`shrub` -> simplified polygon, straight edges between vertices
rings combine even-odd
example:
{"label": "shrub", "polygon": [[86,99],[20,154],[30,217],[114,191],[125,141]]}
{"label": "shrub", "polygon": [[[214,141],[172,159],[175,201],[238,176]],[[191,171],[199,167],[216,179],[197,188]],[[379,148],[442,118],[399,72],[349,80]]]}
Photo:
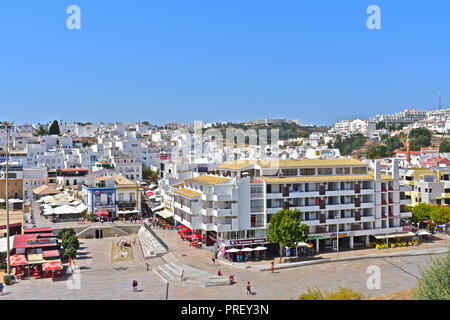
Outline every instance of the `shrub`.
{"label": "shrub", "polygon": [[450,252],[445,257],[439,258],[431,258],[426,267],[420,269],[420,273],[421,275],[419,280],[417,289],[413,293],[414,297],[419,300],[450,300]]}
{"label": "shrub", "polygon": [[360,300],[363,298],[363,294],[361,292],[348,288],[343,287],[339,287],[339,291],[333,292],[322,291],[316,287],[312,289],[308,287],[307,292],[302,294],[297,300]]}
{"label": "shrub", "polygon": [[6,285],[10,285],[14,283],[15,278],[14,275],[8,274],[10,275],[6,274],[5,273],[3,281]]}

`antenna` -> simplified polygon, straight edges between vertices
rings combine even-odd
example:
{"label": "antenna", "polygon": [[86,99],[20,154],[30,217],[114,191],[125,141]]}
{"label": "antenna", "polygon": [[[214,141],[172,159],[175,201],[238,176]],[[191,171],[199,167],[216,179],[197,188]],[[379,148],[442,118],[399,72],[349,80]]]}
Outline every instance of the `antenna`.
{"label": "antenna", "polygon": [[439,89],[439,110],[441,110],[441,96],[440,85],[438,91]]}

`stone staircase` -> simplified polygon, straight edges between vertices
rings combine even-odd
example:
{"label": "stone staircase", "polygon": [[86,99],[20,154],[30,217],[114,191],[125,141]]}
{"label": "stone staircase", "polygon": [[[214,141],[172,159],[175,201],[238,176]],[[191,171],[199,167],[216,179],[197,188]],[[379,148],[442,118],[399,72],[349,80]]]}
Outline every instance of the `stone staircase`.
{"label": "stone staircase", "polygon": [[184,271],[183,277],[186,284],[198,285],[207,287],[210,286],[215,286],[228,285],[229,283],[228,277],[214,275],[202,270],[188,266],[179,262],[173,254],[169,253],[161,257],[161,258],[164,263],[152,269],[165,283],[181,282],[181,272]]}
{"label": "stone staircase", "polygon": [[139,229],[138,234],[143,255],[144,259],[148,259],[162,256],[168,252],[166,248],[143,226]]}

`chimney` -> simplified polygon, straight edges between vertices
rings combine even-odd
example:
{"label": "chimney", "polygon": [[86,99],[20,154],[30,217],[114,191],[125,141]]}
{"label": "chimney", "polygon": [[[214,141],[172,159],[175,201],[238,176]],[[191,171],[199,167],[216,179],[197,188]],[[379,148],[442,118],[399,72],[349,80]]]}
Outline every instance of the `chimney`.
{"label": "chimney", "polygon": [[377,160],[376,159],[375,164],[374,174],[374,178],[376,181],[380,181],[381,179],[381,167],[380,162],[381,161]]}
{"label": "chimney", "polygon": [[392,178],[394,179],[399,178],[399,167],[398,160],[396,159],[394,159],[392,165]]}
{"label": "chimney", "polygon": [[406,143],[406,147],[407,159],[408,164],[410,164],[411,156],[410,143],[410,139],[408,138]]}

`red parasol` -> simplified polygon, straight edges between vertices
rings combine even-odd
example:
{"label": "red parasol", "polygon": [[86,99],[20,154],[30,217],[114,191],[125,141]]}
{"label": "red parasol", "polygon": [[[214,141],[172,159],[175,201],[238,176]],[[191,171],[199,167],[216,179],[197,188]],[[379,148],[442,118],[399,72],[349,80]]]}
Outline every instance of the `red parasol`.
{"label": "red parasol", "polygon": [[181,229],[181,231],[186,232],[187,231],[188,232],[193,231],[189,228],[187,227],[183,227],[185,228]]}
{"label": "red parasol", "polygon": [[27,259],[26,259],[25,255],[19,255],[15,254],[10,257],[10,265],[13,266],[27,265],[28,263]]}
{"label": "red parasol", "polygon": [[178,225],[176,228],[181,229],[186,227],[183,225]]}
{"label": "red parasol", "polygon": [[187,237],[187,238],[192,239],[201,239],[201,235],[197,233],[193,234]]}
{"label": "red parasol", "polygon": [[152,196],[154,193],[151,191],[147,191],[146,194],[148,196]]}
{"label": "red parasol", "polygon": [[62,262],[60,261],[54,261],[46,263],[45,262],[42,266],[42,270],[44,271],[55,270],[62,270],[63,268]]}
{"label": "red parasol", "polygon": [[107,212],[103,210],[101,212],[97,212],[96,215],[104,215],[102,216],[108,215],[108,212]]}
{"label": "red parasol", "polygon": [[141,188],[145,189],[149,189],[149,186],[144,186]]}

